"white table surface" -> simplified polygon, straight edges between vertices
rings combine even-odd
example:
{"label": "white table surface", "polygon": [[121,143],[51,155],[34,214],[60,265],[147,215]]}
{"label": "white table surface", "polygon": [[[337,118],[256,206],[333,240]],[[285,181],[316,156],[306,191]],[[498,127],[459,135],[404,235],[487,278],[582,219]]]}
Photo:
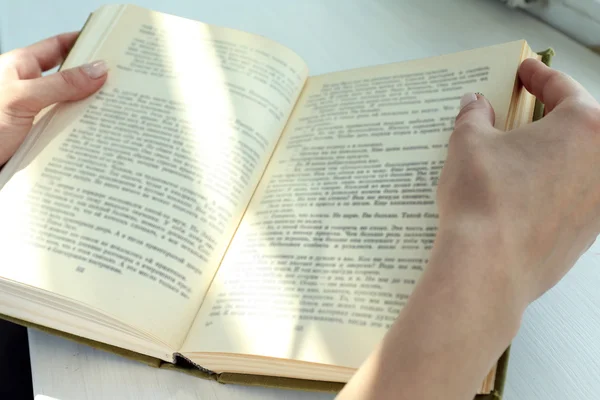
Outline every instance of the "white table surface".
{"label": "white table surface", "polygon": [[[430,56],[525,38],[534,49],[554,48],[558,54],[553,66],[570,74],[587,87],[596,98],[600,99],[600,57],[524,13],[507,9],[496,0],[320,0],[214,0],[163,1],[139,0],[137,4],[178,15],[261,34],[289,46],[306,60],[313,74]],[[521,330],[513,345],[506,388],[506,400],[567,399],[586,400],[600,398],[600,245],[584,256],[562,282],[530,307],[525,316]],[[159,371],[121,358],[36,331],[29,330],[34,393],[62,400],[115,399],[331,399],[333,395],[222,385],[168,371]],[[49,2],[34,0],[0,0],[0,47],[3,51],[22,46],[59,32],[78,29],[90,11],[101,5],[101,1],[56,0]]]}

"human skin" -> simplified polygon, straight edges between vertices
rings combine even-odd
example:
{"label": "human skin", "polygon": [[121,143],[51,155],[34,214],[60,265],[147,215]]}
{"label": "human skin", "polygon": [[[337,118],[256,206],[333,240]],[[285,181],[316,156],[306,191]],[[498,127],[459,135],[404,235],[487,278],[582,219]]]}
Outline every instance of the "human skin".
{"label": "human skin", "polygon": [[43,76],[42,72],[48,71],[63,62],[78,36],[78,31],[54,36],[24,48],[17,49],[0,55],[0,167],[8,160],[20,145],[31,128],[35,117],[42,109],[55,103],[80,100],[96,92],[104,83],[107,77],[107,63],[98,61],[78,67]]}
{"label": "human skin", "polygon": [[394,399],[399,400],[430,399],[471,400],[487,374],[517,333],[525,308],[561,279],[596,238],[600,228],[600,106],[584,88],[568,76],[549,68],[537,60],[527,60],[520,66],[519,76],[525,87],[546,105],[547,114],[541,120],[508,132],[493,128],[494,112],[488,101],[481,95],[466,94],[450,140],[448,154],[438,185],[439,228],[428,266],[407,303],[383,340],[340,393],[338,400]]}

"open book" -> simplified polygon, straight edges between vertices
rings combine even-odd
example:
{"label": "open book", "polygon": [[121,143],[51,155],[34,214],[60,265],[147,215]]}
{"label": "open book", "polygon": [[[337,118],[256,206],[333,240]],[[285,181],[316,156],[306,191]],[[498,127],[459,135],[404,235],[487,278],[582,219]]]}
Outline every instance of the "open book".
{"label": "open book", "polygon": [[[106,60],[111,70],[105,87],[86,100],[52,107],[40,118],[24,143],[0,174],[0,313],[4,318],[51,331],[160,366],[176,368],[221,381],[337,391],[348,380],[394,321],[427,263],[436,232],[435,188],[462,93],[482,91],[495,107],[497,128],[510,129],[531,121],[536,101],[517,83],[516,70],[523,59],[537,56],[523,40],[444,56],[309,77],[306,63],[289,49],[263,37],[124,5],[110,5],[93,12],[62,69],[98,59]],[[479,390],[483,394],[500,392],[504,365],[493,369]]]}

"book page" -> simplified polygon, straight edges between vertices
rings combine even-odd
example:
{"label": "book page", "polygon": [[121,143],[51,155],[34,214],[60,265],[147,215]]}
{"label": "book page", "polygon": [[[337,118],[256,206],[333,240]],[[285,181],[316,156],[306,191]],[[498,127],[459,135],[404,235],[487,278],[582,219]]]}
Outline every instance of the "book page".
{"label": "book page", "polygon": [[226,352],[291,359],[357,368],[397,317],[427,263],[436,233],[438,216],[435,201],[436,184],[446,156],[448,139],[458,112],[460,97],[467,91],[484,93],[496,110],[496,127],[504,128],[515,84],[516,73],[525,42],[514,43],[429,59],[342,72],[309,78],[303,94],[256,194],[240,226],[183,348],[184,352]]}
{"label": "book page", "polygon": [[105,59],[110,67],[108,82],[98,93],[85,101],[62,105],[49,113],[45,128],[25,156],[18,171],[0,191],[0,242],[2,246],[0,276],[59,294],[98,309],[153,336],[176,349],[187,332],[242,215],[272,153],[307,76],[306,66],[297,55],[270,40],[230,29],[220,28],[131,6],[121,7],[115,22],[95,51],[70,59],[65,68],[86,61]]}

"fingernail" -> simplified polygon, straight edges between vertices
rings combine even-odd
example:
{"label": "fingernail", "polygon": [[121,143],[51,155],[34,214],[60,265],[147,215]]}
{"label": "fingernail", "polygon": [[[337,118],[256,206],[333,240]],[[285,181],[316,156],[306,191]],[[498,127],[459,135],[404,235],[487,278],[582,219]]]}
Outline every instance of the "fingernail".
{"label": "fingernail", "polygon": [[466,93],[461,97],[460,102],[460,107],[461,109],[468,105],[469,104],[475,101],[477,101],[477,97],[475,93]]}
{"label": "fingernail", "polygon": [[92,79],[97,79],[103,76],[108,72],[108,68],[105,62],[101,60],[95,61],[91,63],[87,64],[81,66],[82,70]]}

